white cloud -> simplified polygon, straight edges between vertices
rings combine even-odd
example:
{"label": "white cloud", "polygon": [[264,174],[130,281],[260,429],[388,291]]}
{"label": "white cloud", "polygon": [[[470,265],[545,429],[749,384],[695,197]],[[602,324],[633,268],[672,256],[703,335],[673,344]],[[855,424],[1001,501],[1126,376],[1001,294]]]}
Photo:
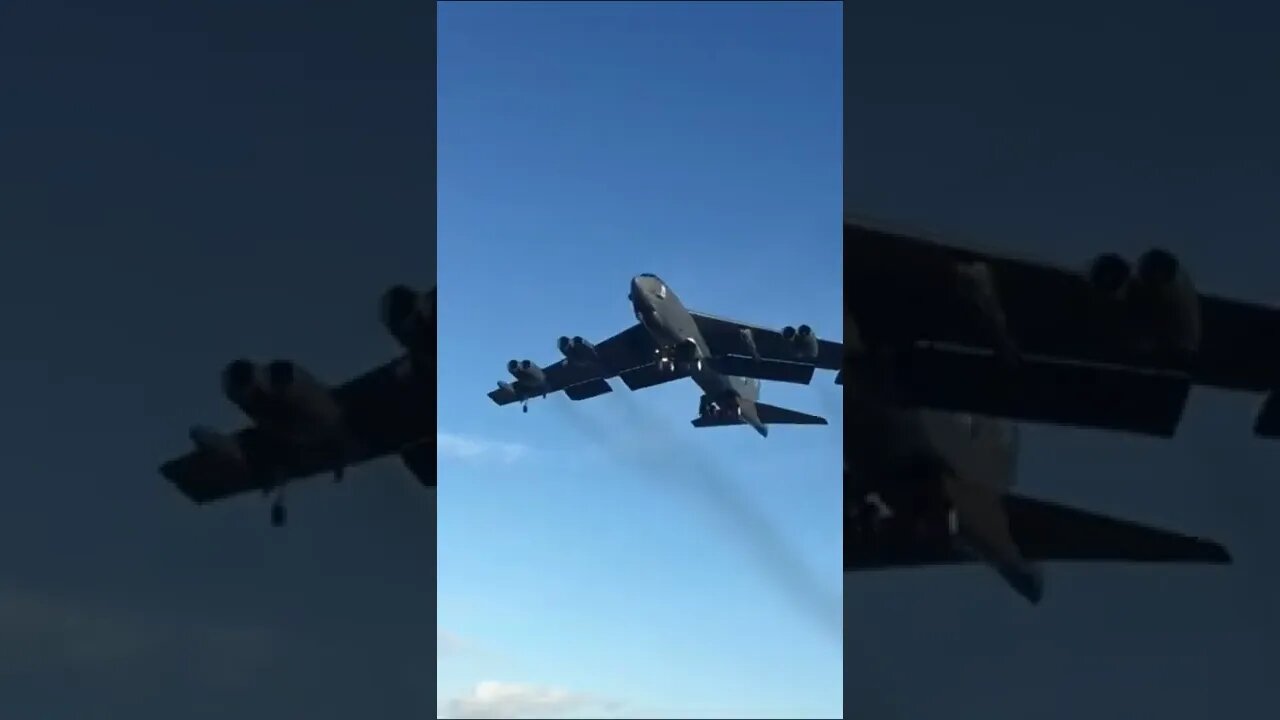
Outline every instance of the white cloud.
{"label": "white cloud", "polygon": [[527,454],[528,448],[524,444],[499,441],[452,433],[437,432],[437,456],[466,461],[477,461],[494,460],[504,463],[515,462]]}
{"label": "white cloud", "polygon": [[[448,716],[460,720],[555,718],[587,710],[613,710],[616,704],[599,700],[589,695],[554,687],[489,680],[477,683],[470,691],[449,701],[447,709]],[[592,712],[591,717],[602,717],[598,712]]]}

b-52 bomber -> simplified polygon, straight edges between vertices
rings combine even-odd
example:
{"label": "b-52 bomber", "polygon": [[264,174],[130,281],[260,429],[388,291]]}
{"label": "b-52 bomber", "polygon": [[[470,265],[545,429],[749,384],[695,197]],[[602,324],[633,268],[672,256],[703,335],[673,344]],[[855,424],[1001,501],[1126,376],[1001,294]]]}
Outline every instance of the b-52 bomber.
{"label": "b-52 bomber", "polygon": [[851,354],[873,354],[894,365],[908,400],[931,407],[973,411],[1007,418],[1171,437],[1177,431],[1192,384],[1268,393],[1253,426],[1256,436],[1280,438],[1280,310],[1198,291],[1185,267],[1167,250],[1152,248],[1131,264],[1115,253],[1099,254],[1083,272],[959,247],[869,221],[845,219],[845,303],[854,320],[846,324],[845,343]]}
{"label": "b-52 bomber", "polygon": [[335,387],[329,387],[293,362],[278,359],[264,367],[244,358],[229,363],[221,374],[224,395],[250,418],[253,424],[228,436],[205,426],[194,426],[188,434],[196,449],[161,465],[159,472],[195,503],[206,503],[254,491],[275,495],[271,508],[271,525],[281,527],[287,519],[282,490],[292,482],[329,471],[340,482],[347,467],[397,453],[411,473],[425,486],[435,486],[435,459],[436,289],[422,293],[398,284],[383,294],[381,320],[406,354]]}
{"label": "b-52 bomber", "polygon": [[808,384],[817,368],[839,371],[843,351],[842,344],[818,339],[809,326],[787,327],[777,331],[714,317],[687,309],[673,291],[656,275],[640,274],[632,279],[628,296],[638,323],[595,345],[579,337],[559,337],[557,346],[565,358],[543,369],[529,360],[511,360],[506,368],[516,381],[500,383],[488,396],[499,406],[520,402],[527,413],[527,400],[560,391],[576,402],[612,392],[607,379],[618,375],[632,392],[684,378],[692,378],[703,391],[694,428],[748,424],[766,438],[769,424],[827,425],[824,418],[759,402],[760,380]]}
{"label": "b-52 bomber", "polygon": [[[1167,251],[1152,250],[1139,259],[1136,272],[1115,255],[1101,255],[1085,274],[953,247],[865,223],[845,221],[846,290],[845,367],[839,378],[846,388],[845,571],[951,564],[976,559],[990,564],[1023,597],[1036,604],[1044,595],[1040,561],[1115,561],[1229,564],[1229,552],[1217,543],[1014,494],[1018,420],[1170,436],[1177,430],[1191,382],[1243,389],[1273,388],[1280,312],[1196,292],[1183,269]],[[1259,435],[1275,436],[1274,400],[1269,398],[1255,427]],[[1251,344],[1266,363],[1249,354]]]}

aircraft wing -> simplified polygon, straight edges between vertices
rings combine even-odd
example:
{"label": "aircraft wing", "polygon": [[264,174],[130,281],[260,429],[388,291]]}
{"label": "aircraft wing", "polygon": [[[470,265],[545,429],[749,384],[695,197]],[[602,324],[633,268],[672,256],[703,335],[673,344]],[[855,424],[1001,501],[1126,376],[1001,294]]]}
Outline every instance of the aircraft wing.
{"label": "aircraft wing", "polygon": [[[1025,356],[1016,368],[1002,365],[993,351],[920,343],[901,354],[889,372],[893,388],[901,403],[935,409],[982,414],[1022,421],[1104,429],[1170,438],[1180,423],[1190,391],[1190,381],[1186,373],[1114,366],[1104,366],[1037,356]],[[858,373],[856,364],[849,369],[853,384],[857,382]]]}
{"label": "aircraft wing", "polygon": [[[544,390],[546,394],[562,391],[572,400],[583,400],[612,392],[612,388],[601,375],[599,369],[579,366],[571,364],[565,359],[543,369],[547,381],[545,389],[540,389],[537,394],[541,395]],[[514,390],[500,387],[489,392],[488,396],[496,405],[503,406],[522,400]]]}
{"label": "aircraft wing", "polygon": [[[1070,561],[1151,563],[1156,562],[1225,564],[1231,562],[1230,554],[1223,546],[1212,541],[1072,508],[1056,503],[1009,494],[1004,500],[1011,534],[1024,557],[1030,561]],[[854,571],[952,564],[970,562],[975,559],[958,548],[873,542],[858,534],[853,524],[845,524],[845,571]]]}
{"label": "aircraft wing", "polygon": [[818,356],[811,360],[798,360],[791,349],[791,345],[782,335],[780,331],[721,318],[698,312],[689,311],[715,355],[732,355],[751,358],[753,354],[743,332],[749,332],[761,357],[766,360],[794,362],[802,362],[823,369],[836,371],[840,369],[843,352],[843,343],[818,339]]}
{"label": "aircraft wing", "polygon": [[[343,413],[355,451],[346,456],[349,464],[357,464],[400,452],[406,465],[423,484],[434,485],[434,468],[423,460],[423,442],[428,441],[435,427],[435,379],[421,380],[406,371],[402,357],[375,368],[331,390]],[[205,503],[328,471],[333,467],[332,456],[325,448],[307,448],[280,441],[257,426],[249,426],[231,435],[244,454],[248,468],[246,473],[219,464],[218,459],[200,451],[192,451],[164,463],[159,471],[194,502]]]}
{"label": "aircraft wing", "polygon": [[[640,324],[635,324],[594,346],[596,356],[589,362],[571,362],[565,358],[542,369],[546,384],[533,394],[540,395],[563,391],[571,400],[586,400],[612,391],[606,379],[621,376],[626,380],[626,372],[654,364],[656,347],[647,331]],[[498,405],[506,405],[521,400],[515,393],[498,388],[487,394]]]}
{"label": "aircraft wing", "polygon": [[[866,223],[847,221],[845,227],[846,303],[864,340],[924,340],[987,348],[992,343],[970,309],[955,293],[957,263],[980,261],[990,267],[1012,339],[1024,352],[1082,361],[1145,367],[1169,367],[1166,361],[1118,342],[1117,318],[1126,316],[1120,300],[1099,295],[1090,285],[1083,273],[1042,263],[942,244],[911,233],[882,229]],[[1280,309],[1200,292],[1201,343],[1187,370],[1193,383],[1238,390],[1270,391],[1280,384]]]}

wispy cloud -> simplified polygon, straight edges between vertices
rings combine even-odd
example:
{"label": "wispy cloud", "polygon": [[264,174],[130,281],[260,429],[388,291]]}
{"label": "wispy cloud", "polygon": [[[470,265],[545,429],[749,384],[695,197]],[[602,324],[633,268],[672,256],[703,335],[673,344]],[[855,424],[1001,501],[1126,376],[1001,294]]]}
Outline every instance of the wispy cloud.
{"label": "wispy cloud", "polygon": [[447,630],[437,628],[437,657],[446,657],[458,655],[463,653],[469,648],[469,644],[462,638],[458,635]]}
{"label": "wispy cloud", "polygon": [[465,461],[494,461],[504,463],[514,462],[528,454],[528,447],[519,443],[507,442],[453,433],[437,432],[437,452],[439,457]]}
{"label": "wispy cloud", "polygon": [[523,683],[515,683],[489,680],[480,682],[463,695],[451,699],[447,706],[447,716],[460,720],[477,720],[503,718],[515,720],[539,718],[556,718],[578,713],[592,717],[604,717],[604,713],[617,711],[617,703],[587,694],[554,687]]}

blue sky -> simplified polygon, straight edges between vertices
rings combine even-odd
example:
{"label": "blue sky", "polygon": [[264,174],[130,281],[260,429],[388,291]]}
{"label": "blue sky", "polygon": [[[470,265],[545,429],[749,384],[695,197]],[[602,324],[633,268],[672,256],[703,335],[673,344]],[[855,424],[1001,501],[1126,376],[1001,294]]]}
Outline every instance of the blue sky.
{"label": "blue sky", "polygon": [[[848,17],[844,42],[849,52],[845,197],[853,208],[987,247],[1083,268],[1095,253],[1114,249],[1131,256],[1154,244],[1175,250],[1204,290],[1280,305],[1275,280],[1280,261],[1279,103],[1273,87],[1280,51],[1272,37],[1278,18],[1275,6],[1181,2],[1075,3],[1068,6],[1000,2],[954,3],[920,0],[862,6]],[[1249,432],[1261,398],[1195,389],[1178,437],[1166,441],[1036,427],[1023,431],[1022,491],[1218,539],[1234,551],[1233,568],[1049,566],[1044,605],[1030,608],[983,567],[854,576],[846,582],[847,690],[851,712],[868,702],[872,717],[1086,718],[1132,717],[1189,718],[1276,715],[1275,674],[1280,643],[1275,611],[1278,592],[1275,551],[1280,542],[1272,509],[1280,503],[1280,445],[1258,441]]]}
{"label": "blue sky", "polygon": [[764,387],[765,401],[830,417],[831,428],[776,428],[766,441],[747,428],[693,430],[697,388],[685,381],[632,395],[618,382],[614,395],[575,405],[562,398],[533,401],[529,413],[494,406],[486,396],[512,357],[550,364],[562,333],[600,340],[634,322],[625,295],[632,274],[656,272],[693,308],[771,327],[805,322],[833,340],[840,334],[841,10],[839,4],[550,4],[445,3],[439,6],[438,172],[440,293],[438,703],[443,713],[480,715],[487,708],[538,705],[549,712],[655,717],[839,717],[842,703],[839,598],[841,583],[840,397],[827,372],[810,387]]}

